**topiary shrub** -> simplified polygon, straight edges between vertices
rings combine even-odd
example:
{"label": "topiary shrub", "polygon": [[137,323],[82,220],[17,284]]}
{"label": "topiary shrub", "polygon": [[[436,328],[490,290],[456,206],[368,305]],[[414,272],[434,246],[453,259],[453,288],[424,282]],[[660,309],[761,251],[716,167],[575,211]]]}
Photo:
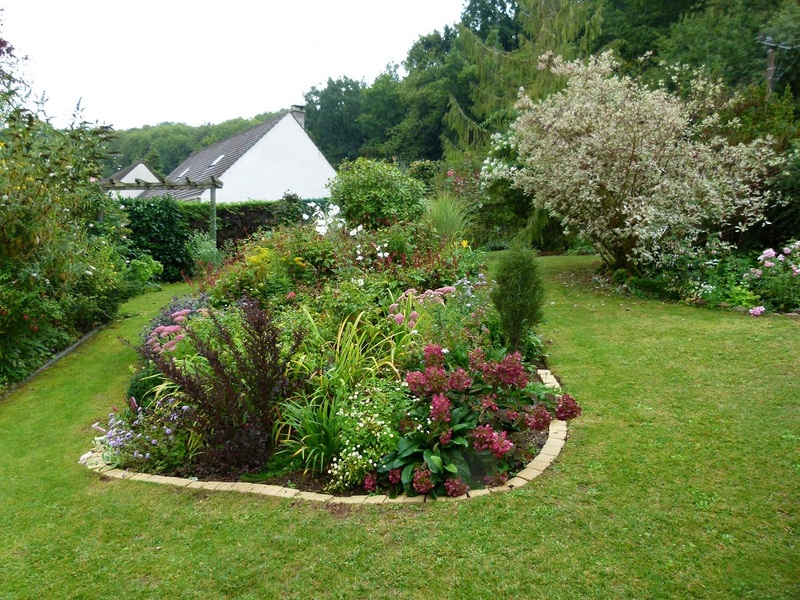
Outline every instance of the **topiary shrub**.
{"label": "topiary shrub", "polygon": [[415,220],[424,213],[425,184],[404,173],[396,165],[360,158],[352,162],[344,162],[340,167],[338,176],[330,183],[331,202],[339,206],[349,225],[362,225],[371,229],[377,229],[397,222]]}
{"label": "topiary shrub", "polygon": [[535,259],[536,251],[524,247],[520,241],[516,241],[499,258],[495,268],[494,277],[496,284],[491,293],[490,297],[500,316],[500,321],[509,350],[514,351],[520,350],[523,342],[527,335],[542,319],[542,312],[544,285]]}

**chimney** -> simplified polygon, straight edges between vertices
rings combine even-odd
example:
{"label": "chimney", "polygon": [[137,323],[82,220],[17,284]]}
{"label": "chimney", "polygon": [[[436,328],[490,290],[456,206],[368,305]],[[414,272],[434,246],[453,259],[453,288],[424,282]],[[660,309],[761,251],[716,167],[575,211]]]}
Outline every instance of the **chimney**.
{"label": "chimney", "polygon": [[304,130],[305,127],[305,110],[304,106],[296,105],[291,105],[291,112],[294,117],[299,124]]}

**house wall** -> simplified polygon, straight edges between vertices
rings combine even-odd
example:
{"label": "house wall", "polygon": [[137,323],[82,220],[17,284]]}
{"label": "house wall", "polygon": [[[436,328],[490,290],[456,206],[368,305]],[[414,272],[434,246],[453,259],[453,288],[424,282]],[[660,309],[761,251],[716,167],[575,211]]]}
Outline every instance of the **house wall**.
{"label": "house wall", "polygon": [[[136,179],[151,183],[157,183],[159,180],[146,165],[139,163],[132,170],[121,179],[121,183],[135,183]],[[119,197],[126,198],[138,197],[143,192],[140,190],[121,190],[119,191],[113,191],[109,193],[118,195]]]}
{"label": "house wall", "polygon": [[[329,197],[329,192],[325,186],[329,180],[335,177],[336,173],[291,113],[287,115],[220,177],[224,187],[216,192],[217,202],[257,200],[278,200],[288,191],[296,194],[305,199]],[[202,199],[210,199],[210,191],[204,191]]]}

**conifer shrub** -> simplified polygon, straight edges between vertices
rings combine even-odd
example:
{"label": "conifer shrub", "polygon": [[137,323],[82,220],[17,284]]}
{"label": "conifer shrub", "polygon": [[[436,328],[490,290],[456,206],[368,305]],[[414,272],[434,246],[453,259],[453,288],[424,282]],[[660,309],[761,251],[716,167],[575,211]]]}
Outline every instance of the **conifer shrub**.
{"label": "conifer shrub", "polygon": [[496,265],[494,276],[496,284],[491,293],[491,299],[500,316],[501,325],[508,348],[512,351],[521,350],[525,338],[542,319],[542,311],[544,287],[537,263],[535,261],[536,252],[523,246],[522,242],[516,241],[501,255]]}

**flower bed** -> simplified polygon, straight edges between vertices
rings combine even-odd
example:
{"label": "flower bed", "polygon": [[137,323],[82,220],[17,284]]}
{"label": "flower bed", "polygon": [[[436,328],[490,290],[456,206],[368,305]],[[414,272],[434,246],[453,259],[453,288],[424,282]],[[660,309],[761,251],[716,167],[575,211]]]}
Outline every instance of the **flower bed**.
{"label": "flower bed", "polygon": [[542,365],[541,342],[529,326],[512,350],[491,294],[504,291],[488,279],[482,257],[460,241],[444,242],[427,226],[401,224],[374,231],[331,227],[324,234],[307,225],[259,235],[240,248],[238,256],[206,283],[205,295],[174,300],[148,327],[136,348],[142,361],[128,391],[128,407],[113,411],[96,442],[106,466],[162,475],[254,483],[287,479],[333,494],[367,493],[412,497],[463,496],[467,491],[502,484],[529,464],[539,449],[534,432],[548,432],[552,419],[568,420],[581,414],[575,399],[547,387],[535,371]]}

